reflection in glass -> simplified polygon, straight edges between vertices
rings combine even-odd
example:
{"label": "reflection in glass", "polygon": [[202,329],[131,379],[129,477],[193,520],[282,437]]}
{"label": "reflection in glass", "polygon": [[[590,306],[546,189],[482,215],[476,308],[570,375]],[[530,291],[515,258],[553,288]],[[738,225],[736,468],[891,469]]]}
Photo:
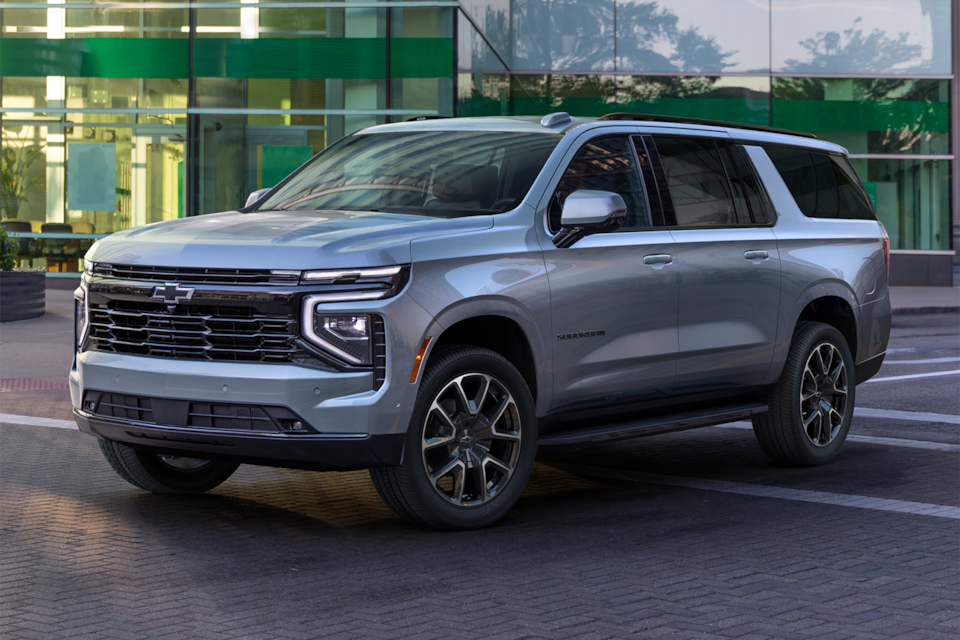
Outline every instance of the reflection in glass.
{"label": "reflection in glass", "polygon": [[852,162],[876,208],[878,218],[884,225],[890,237],[892,249],[929,250],[950,250],[951,190],[951,161],[942,160],[853,159]]}
{"label": "reflection in glass", "polygon": [[560,135],[543,133],[525,134],[494,132],[422,131],[415,133],[386,133],[346,138],[316,159],[257,208],[264,210],[334,210],[406,213],[425,216],[450,218],[500,213],[515,208],[526,194],[549,155],[559,141]]}
{"label": "reflection in glass", "polygon": [[586,2],[575,0],[514,0],[512,7],[513,46],[512,63],[514,69],[529,70],[601,71],[614,69],[614,0],[593,0]]}
{"label": "reflection in glass", "polygon": [[872,0],[868,2],[811,3],[807,0],[772,0],[772,71],[789,73],[876,74],[951,74],[950,0]]}
{"label": "reflection in glass", "polygon": [[764,125],[769,124],[769,78],[698,76],[646,76],[506,74],[486,74],[480,77],[479,91],[476,84],[466,86],[472,94],[466,94],[464,83],[460,85],[460,115],[541,115],[554,111],[565,111],[575,116],[596,117],[615,112],[626,112],[677,116]]}
{"label": "reflection in glass", "polygon": [[815,133],[822,138],[843,145],[850,153],[949,154],[949,80],[817,78],[773,78],[773,122],[775,126]]}
{"label": "reflection in glass", "polygon": [[669,76],[624,76],[618,78],[616,105],[617,111],[707,119],[762,125],[769,125],[769,103],[770,79],[766,77]]}
{"label": "reflection in glass", "polygon": [[748,0],[726,0],[719,2],[708,0],[672,0],[668,2],[653,2],[642,0],[619,0],[616,5],[617,71],[679,72],[767,72],[769,65],[769,21],[766,3],[755,3]]}

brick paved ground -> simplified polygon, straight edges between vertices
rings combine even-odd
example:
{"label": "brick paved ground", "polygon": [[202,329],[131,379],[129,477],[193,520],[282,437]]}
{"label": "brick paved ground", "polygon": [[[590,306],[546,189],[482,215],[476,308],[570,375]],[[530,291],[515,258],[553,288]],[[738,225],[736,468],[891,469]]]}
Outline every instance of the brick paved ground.
{"label": "brick paved ground", "polygon": [[[954,639],[960,636],[960,526],[956,520],[637,482],[641,472],[960,506],[960,466],[957,453],[849,442],[831,466],[804,470],[775,468],[763,456],[749,431],[711,428],[604,446],[574,455],[560,452],[542,456],[523,499],[499,524],[481,532],[442,534],[407,527],[381,503],[364,472],[327,474],[243,466],[228,482],[206,495],[183,498],[151,495],[125,484],[104,462],[94,439],[71,430],[0,424],[0,636],[1,640],[76,638],[679,638],[879,638]],[[950,413],[959,395],[957,375],[861,387],[861,406]],[[943,318],[898,328],[893,359],[960,356],[957,329]],[[952,424],[866,418],[854,422],[853,433],[957,443],[960,429]],[[62,389],[0,394],[0,413],[66,419],[67,397]],[[952,368],[890,363],[881,376]],[[1,377],[49,377],[42,368],[12,375],[6,348]]]}

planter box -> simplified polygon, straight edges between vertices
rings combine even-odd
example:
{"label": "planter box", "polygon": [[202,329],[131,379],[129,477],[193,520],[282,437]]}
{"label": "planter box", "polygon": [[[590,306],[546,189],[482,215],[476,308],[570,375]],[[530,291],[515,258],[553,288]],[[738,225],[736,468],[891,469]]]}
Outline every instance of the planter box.
{"label": "planter box", "polygon": [[44,273],[7,271],[0,271],[0,322],[9,322],[41,317],[44,313],[45,307],[45,294],[46,278]]}

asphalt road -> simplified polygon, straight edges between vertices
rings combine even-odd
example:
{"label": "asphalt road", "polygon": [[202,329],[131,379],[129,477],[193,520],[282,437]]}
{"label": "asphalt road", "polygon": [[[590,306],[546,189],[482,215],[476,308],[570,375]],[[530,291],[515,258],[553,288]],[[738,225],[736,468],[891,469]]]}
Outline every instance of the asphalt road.
{"label": "asphalt road", "polygon": [[243,466],[228,482],[206,495],[183,498],[150,495],[124,483],[104,462],[94,440],[72,429],[35,426],[37,416],[63,421],[70,415],[60,359],[71,341],[69,300],[53,300],[50,315],[32,324],[4,325],[0,333],[0,414],[29,417],[0,419],[0,639],[23,638],[655,638],[957,638],[960,632],[960,374],[923,375],[960,370],[960,318],[955,314],[897,317],[887,360],[877,378],[857,389],[858,413],[843,451],[832,464],[812,470],[775,467],[764,457],[747,425],[703,429],[541,457],[524,497],[500,524],[483,531],[444,535],[408,527],[381,503],[364,472],[326,474]]}

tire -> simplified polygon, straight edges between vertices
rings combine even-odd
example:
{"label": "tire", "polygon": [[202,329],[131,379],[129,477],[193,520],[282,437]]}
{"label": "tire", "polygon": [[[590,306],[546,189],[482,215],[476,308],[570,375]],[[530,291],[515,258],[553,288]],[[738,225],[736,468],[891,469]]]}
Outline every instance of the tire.
{"label": "tire", "polygon": [[400,466],[370,469],[370,474],[374,485],[384,502],[397,514],[412,524],[436,529],[461,531],[486,527],[501,518],[519,498],[532,470],[537,448],[536,414],[531,394],[518,370],[498,353],[482,348],[457,345],[436,353],[430,360],[424,373],[405,443],[404,459]]}
{"label": "tire", "polygon": [[754,432],[763,451],[776,463],[792,466],[818,466],[829,462],[836,456],[846,437],[852,419],[855,401],[855,371],[853,358],[845,338],[832,326],[817,322],[800,322],[797,326],[783,372],[769,400],[769,412],[752,417]]}
{"label": "tire", "polygon": [[144,451],[112,441],[98,440],[102,452],[107,461],[120,477],[136,487],[159,494],[177,495],[201,493],[214,488],[230,477],[240,465],[236,463],[182,457],[164,456]]}

